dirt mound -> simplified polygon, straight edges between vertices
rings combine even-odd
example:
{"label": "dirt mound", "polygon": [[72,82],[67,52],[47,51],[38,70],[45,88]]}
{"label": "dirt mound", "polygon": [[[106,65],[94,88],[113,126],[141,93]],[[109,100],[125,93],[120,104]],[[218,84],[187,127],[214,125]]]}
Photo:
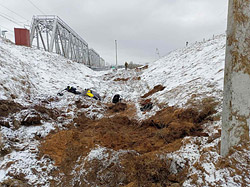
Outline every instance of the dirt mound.
{"label": "dirt mound", "polygon": [[30,110],[32,111],[28,111],[23,117],[22,122],[21,120],[21,125],[28,126],[36,125],[40,125],[41,123],[41,119],[42,119],[39,113],[35,110]]}
{"label": "dirt mound", "polygon": [[125,116],[130,118],[128,119],[133,119],[136,115],[136,108],[134,103],[124,103],[120,102],[122,103],[111,104],[113,103],[108,103],[106,106],[106,113],[105,115],[108,119],[111,116],[118,116],[120,117]]}
{"label": "dirt mound", "polygon": [[143,106],[147,104],[152,103],[151,100],[152,99],[145,99],[140,101],[140,105]]}
{"label": "dirt mound", "polygon": [[[0,183],[1,186],[6,187],[28,187],[29,185],[27,184],[27,180],[24,179],[24,177],[23,175],[20,180],[18,179],[11,178],[7,179]],[[16,178],[21,178],[19,177],[15,176]]]}
{"label": "dirt mound", "polygon": [[51,119],[55,120],[63,113],[56,109],[53,109],[47,108],[43,102],[40,102],[40,105],[36,105],[32,106],[24,107],[21,105],[12,101],[1,100],[0,103],[0,126],[4,126],[9,128],[12,127],[16,129],[17,129],[22,125],[26,126],[41,125],[41,120],[48,121],[53,120]]}
{"label": "dirt mound", "polygon": [[[111,165],[107,171],[109,175],[107,181],[101,178],[97,179],[91,171],[97,170],[101,175],[99,170],[101,166],[100,160],[89,164],[89,170],[91,177],[87,180],[92,180],[93,184],[99,184],[106,187],[109,183],[104,182],[111,181],[115,184],[119,184],[118,178],[122,177],[124,184],[135,186],[166,186],[177,181],[173,177],[169,176],[169,165],[155,156],[158,153],[165,153],[174,151],[179,149],[182,144],[181,141],[185,136],[207,136],[207,134],[202,132],[202,125],[205,121],[214,119],[210,116],[215,112],[214,105],[211,100],[198,109],[194,108],[182,109],[184,108],[169,107],[160,111],[149,119],[142,122],[139,122],[124,115],[128,109],[110,118],[105,118],[98,120],[92,120],[85,117],[84,114],[79,114],[72,124],[71,129],[58,132],[47,136],[41,144],[41,155],[49,155],[55,162],[57,166],[60,166],[60,171],[65,173],[68,178],[64,185],[68,186],[67,181],[70,181],[73,176],[70,174],[80,156],[85,156],[97,145],[116,151],[125,150],[133,150],[140,154],[133,154],[127,153],[121,160],[121,165]],[[107,175],[105,172],[101,174]],[[112,173],[116,173],[114,176]],[[119,176],[117,179],[115,176]]]}
{"label": "dirt mound", "polygon": [[57,133],[49,135],[46,139],[46,141],[42,143],[41,149],[43,154],[47,154],[48,155],[54,160],[56,165],[61,166],[62,170],[62,171],[66,173],[71,171],[72,162],[76,161],[77,158],[81,155],[86,155],[89,151],[90,149],[94,147],[94,141],[91,135],[87,135],[87,133],[80,132],[76,129],[71,129],[73,130],[67,130],[61,131]]}
{"label": "dirt mound", "polygon": [[130,79],[128,78],[118,78],[114,79],[114,81],[128,81]]}
{"label": "dirt mound", "polygon": [[85,108],[89,108],[90,106],[91,105],[87,105],[82,102],[82,100],[78,100],[76,101],[75,102],[75,103],[78,109]]}
{"label": "dirt mound", "polygon": [[118,112],[125,111],[127,107],[127,104],[125,103],[119,102],[115,104],[108,107],[108,109],[112,111],[113,112]]}
{"label": "dirt mound", "polygon": [[0,100],[0,117],[7,117],[9,114],[17,112],[23,109],[24,108],[23,106],[19,104],[14,102],[15,101],[4,100]]}
{"label": "dirt mound", "polygon": [[144,186],[149,187],[156,186],[154,187],[161,186],[171,186],[172,182],[171,183],[168,179],[169,174],[170,176],[169,167],[170,169],[170,164],[156,156],[155,154],[147,154],[138,156],[130,154],[126,159],[124,158],[122,162],[122,167],[126,168],[125,169],[125,173],[127,173],[127,180],[130,181],[127,187],[132,186],[134,187],[139,186]]}
{"label": "dirt mound", "polygon": [[173,107],[169,107],[161,111],[157,112],[157,114],[149,119],[144,121],[141,125],[146,127],[149,126],[159,129],[157,135],[163,139],[166,143],[170,143],[176,140],[176,139],[183,138],[186,136],[209,136],[205,133],[202,133],[202,127],[200,122],[202,122],[203,121],[198,121],[200,114],[198,111],[191,109],[180,109]]}
{"label": "dirt mound", "polygon": [[[110,162],[104,162],[97,159],[89,160],[85,160],[84,165],[85,163],[86,174],[80,177],[81,185],[79,183],[75,183],[74,186],[104,186],[131,187],[146,186],[144,187],[161,186],[171,186],[172,182],[168,178],[170,175],[169,169],[170,167],[170,163],[158,157],[154,154],[150,154],[138,155],[134,153],[119,155],[119,162],[113,162],[114,158],[115,159],[110,150],[107,150],[103,153],[109,158]],[[83,184],[82,180],[83,181],[89,181],[89,183]]]}
{"label": "dirt mound", "polygon": [[44,106],[38,105],[37,105],[33,107],[36,111],[40,113],[42,118],[43,119],[47,120],[52,119],[56,120],[59,117],[61,113],[62,112],[56,109],[51,109]]}
{"label": "dirt mound", "polygon": [[147,93],[145,95],[141,96],[141,98],[145,98],[149,96],[154,94],[155,93],[159,91],[161,91],[165,89],[165,87],[161,85],[158,85],[156,86],[151,90]]}
{"label": "dirt mound", "polygon": [[178,138],[182,138],[186,136],[208,136],[208,134],[202,132],[203,128],[202,129],[202,124],[208,121],[213,121],[214,119],[210,116],[218,111],[214,108],[219,104],[211,98],[204,98],[200,103],[199,107],[191,107],[186,109],[173,107],[169,107],[157,112],[155,116],[153,116],[147,120],[142,123],[143,126],[152,126],[158,129],[161,129],[159,135],[168,143],[172,142]]}

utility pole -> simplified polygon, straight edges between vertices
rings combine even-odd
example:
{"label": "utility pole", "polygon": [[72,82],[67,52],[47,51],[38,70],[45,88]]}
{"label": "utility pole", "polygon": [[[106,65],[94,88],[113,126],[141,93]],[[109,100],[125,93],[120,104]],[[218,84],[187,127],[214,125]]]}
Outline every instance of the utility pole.
{"label": "utility pole", "polygon": [[223,103],[222,122],[221,149],[221,155],[225,156],[228,154],[231,147],[236,146],[241,143],[248,142],[249,140],[250,111],[250,0],[229,0],[228,18],[227,33],[226,56],[225,60],[224,87]]}
{"label": "utility pole", "polygon": [[116,58],[116,70],[118,68],[118,64],[117,55],[117,40],[115,40],[115,44]]}

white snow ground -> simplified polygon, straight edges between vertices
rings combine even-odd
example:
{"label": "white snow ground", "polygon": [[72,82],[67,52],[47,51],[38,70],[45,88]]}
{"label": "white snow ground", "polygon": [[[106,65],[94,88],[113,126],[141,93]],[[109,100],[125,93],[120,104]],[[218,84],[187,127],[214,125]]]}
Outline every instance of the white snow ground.
{"label": "white snow ground", "polygon": [[[175,50],[159,60],[149,64],[149,68],[140,72],[119,70],[116,72],[109,71],[103,72],[95,72],[83,65],[64,58],[58,55],[35,49],[20,46],[16,46],[0,39],[0,99],[9,100],[13,100],[25,106],[34,105],[44,99],[53,98],[59,98],[49,103],[47,107],[61,109],[69,116],[74,116],[74,102],[82,97],[66,93],[61,97],[56,96],[57,92],[69,85],[77,87],[80,90],[86,88],[90,88],[97,91],[103,98],[103,102],[99,102],[86,98],[83,100],[93,108],[95,112],[89,112],[89,117],[93,117],[101,118],[105,112],[102,103],[110,102],[113,95],[119,92],[125,100],[135,102],[137,107],[137,118],[140,120],[147,118],[155,113],[159,108],[157,104],[168,106],[176,105],[179,106],[184,106],[188,99],[194,96],[198,99],[210,96],[215,97],[217,101],[222,101],[223,78],[224,70],[225,46],[225,35],[219,35],[213,39],[203,42],[196,43],[182,49]],[[23,173],[26,179],[30,185],[35,186],[40,185],[45,186],[49,186],[48,180],[52,178],[47,173],[56,168],[51,161],[45,157],[39,160],[37,156],[38,152],[38,141],[33,138],[37,135],[45,136],[52,130],[56,128],[64,128],[63,123],[53,121],[50,123],[46,123],[41,126],[29,127],[22,127],[17,130],[14,128],[1,127],[2,141],[4,145],[4,150],[11,146],[15,150],[4,156],[0,161],[0,182],[9,178],[11,174]],[[194,186],[192,183],[192,177],[197,176],[197,186],[242,186],[242,184],[250,185],[250,176],[241,176],[245,173],[231,175],[235,169],[230,166],[227,168],[221,168],[216,165],[222,160],[218,152],[220,137],[209,143],[207,138],[203,137],[196,138],[192,137],[188,137],[183,140],[188,142],[179,151],[166,155],[160,155],[164,158],[172,158],[172,173],[176,172],[188,162],[190,166],[188,176],[190,176],[183,186]],[[151,111],[145,114],[139,110],[139,105],[140,97],[159,84],[167,87],[162,91],[158,92],[149,97],[156,104]],[[246,163],[249,158],[249,148],[235,153],[236,157],[240,153],[242,160],[233,161],[246,173],[249,169]],[[91,152],[85,159],[91,159],[94,152],[95,157],[100,158],[105,157],[104,152],[105,148],[100,147]],[[220,122],[216,122],[212,124],[209,124],[206,130],[211,136],[220,130]],[[129,81],[114,81],[115,78],[129,78]],[[234,155],[230,155],[231,159],[235,159]],[[142,80],[133,80],[138,77]],[[75,180],[80,178],[76,176]]]}

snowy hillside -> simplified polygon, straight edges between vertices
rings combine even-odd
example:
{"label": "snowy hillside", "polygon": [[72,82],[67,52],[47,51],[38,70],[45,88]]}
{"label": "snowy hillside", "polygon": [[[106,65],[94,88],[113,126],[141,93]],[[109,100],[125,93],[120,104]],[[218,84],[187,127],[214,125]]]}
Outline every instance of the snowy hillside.
{"label": "snowy hillside", "polygon": [[44,95],[48,94],[49,95],[53,94],[60,89],[72,84],[80,86],[91,87],[93,86],[93,82],[88,79],[87,82],[85,76],[88,75],[95,75],[95,72],[86,67],[68,60],[59,55],[53,54],[35,49],[28,48],[19,46],[14,46],[13,44],[4,42],[1,40],[0,46],[1,64],[1,74],[0,78],[1,86],[1,99],[9,99],[11,94],[18,98],[23,98],[27,95],[26,91],[29,89],[30,94],[33,96],[44,94]]}
{"label": "snowy hillside", "polygon": [[[220,92],[223,88],[223,83],[225,52],[225,36],[221,35],[212,40],[209,40],[205,42],[199,42],[195,44],[192,44],[188,47],[181,49],[173,51],[163,58],[151,64],[149,68],[143,74],[142,80],[144,80],[148,83],[151,88],[159,83],[167,88],[164,91],[165,96],[160,98],[160,102],[166,97],[168,98],[168,102],[172,105],[184,103],[189,99],[192,93],[209,95],[214,96],[218,96],[218,92]],[[159,93],[159,98],[161,95]],[[219,96],[221,97],[221,93]]]}
{"label": "snowy hillside", "polygon": [[[82,64],[76,63],[57,55],[35,49],[17,46],[0,39],[0,121],[1,129],[0,146],[1,150],[0,171],[0,184],[8,186],[128,186],[241,186],[250,184],[248,160],[249,150],[248,146],[236,147],[236,152],[232,154],[226,159],[221,158],[219,154],[220,132],[220,117],[222,97],[225,50],[225,35],[219,35],[212,40],[196,43],[182,49],[175,50],[159,60],[137,69],[99,72],[93,71]],[[66,92],[61,97],[56,94],[68,85],[76,87],[80,91],[86,88],[90,88],[101,94],[102,100],[98,101],[91,98]],[[115,94],[121,94],[122,102],[115,105],[110,102]]]}

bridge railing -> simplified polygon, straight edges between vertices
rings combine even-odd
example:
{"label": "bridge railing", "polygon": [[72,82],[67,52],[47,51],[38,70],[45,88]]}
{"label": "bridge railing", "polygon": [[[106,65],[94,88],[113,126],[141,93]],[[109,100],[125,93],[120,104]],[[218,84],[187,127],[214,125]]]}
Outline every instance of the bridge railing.
{"label": "bridge railing", "polygon": [[42,48],[47,51],[54,52],[54,51],[59,54],[65,57],[78,62],[83,63],[87,65],[92,65],[90,64],[102,66],[101,65],[100,61],[104,62],[103,61],[98,53],[93,49],[89,49],[88,44],[83,38],[79,35],[66,23],[59,17],[55,15],[38,15],[33,17],[31,25],[31,37],[30,35],[31,47],[35,38],[37,42],[36,48]]}

